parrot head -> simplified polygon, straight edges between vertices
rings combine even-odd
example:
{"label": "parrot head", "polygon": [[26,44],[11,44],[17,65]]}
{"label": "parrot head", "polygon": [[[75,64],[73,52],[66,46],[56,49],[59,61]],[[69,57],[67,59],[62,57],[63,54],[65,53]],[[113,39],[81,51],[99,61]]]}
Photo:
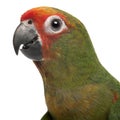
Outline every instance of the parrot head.
{"label": "parrot head", "polygon": [[41,61],[45,59],[49,59],[55,56],[55,52],[53,53],[50,49],[52,45],[62,34],[67,33],[68,33],[69,29],[67,29],[71,26],[67,21],[65,16],[57,11],[51,8],[45,7],[41,7],[39,8],[34,8],[28,11],[22,15],[20,24],[17,28],[14,35],[13,43],[16,54],[18,54],[20,47],[22,44],[21,50],[24,55],[31,59],[35,61]]}
{"label": "parrot head", "polygon": [[[21,22],[19,26],[17,28],[14,34],[13,43],[16,54],[18,54],[19,50],[20,49],[25,56],[33,60],[34,61],[44,61],[62,58],[69,55],[70,54],[74,55],[75,53],[78,57],[78,54],[80,54],[80,52],[84,52],[83,54],[89,52],[89,50],[88,51],[86,50],[84,51],[84,44],[87,43],[88,45],[88,49],[90,48],[91,44],[89,38],[89,37],[84,26],[81,22],[71,15],[63,11],[59,10],[55,8],[47,7],[37,7],[39,8],[34,8],[29,10],[22,15],[21,18]],[[75,46],[77,50],[76,52],[75,50]],[[88,39],[88,42],[85,41]],[[73,57],[71,56],[71,58],[75,58]]]}

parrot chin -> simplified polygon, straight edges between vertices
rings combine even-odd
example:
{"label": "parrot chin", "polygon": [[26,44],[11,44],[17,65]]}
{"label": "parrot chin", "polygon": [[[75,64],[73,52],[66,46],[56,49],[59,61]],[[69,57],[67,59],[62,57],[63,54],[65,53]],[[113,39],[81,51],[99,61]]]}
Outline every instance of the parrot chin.
{"label": "parrot chin", "polygon": [[[18,56],[19,48],[23,54],[30,59],[32,59],[34,61],[42,61],[42,50],[41,41],[39,36],[33,23],[33,25],[26,25],[26,22],[22,23],[17,27],[17,28],[14,34],[13,41],[14,50]],[[22,48],[21,46],[22,44]]]}

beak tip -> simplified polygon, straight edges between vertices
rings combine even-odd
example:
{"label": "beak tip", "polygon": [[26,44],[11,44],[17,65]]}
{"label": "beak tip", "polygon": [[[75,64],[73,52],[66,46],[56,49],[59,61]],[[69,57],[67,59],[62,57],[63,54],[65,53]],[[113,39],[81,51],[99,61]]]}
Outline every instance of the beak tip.
{"label": "beak tip", "polygon": [[18,52],[15,51],[16,55],[18,55]]}
{"label": "beak tip", "polygon": [[19,49],[14,47],[15,54],[18,55],[19,51]]}
{"label": "beak tip", "polygon": [[16,55],[18,55],[19,50],[19,46],[13,42],[13,44],[14,50]]}

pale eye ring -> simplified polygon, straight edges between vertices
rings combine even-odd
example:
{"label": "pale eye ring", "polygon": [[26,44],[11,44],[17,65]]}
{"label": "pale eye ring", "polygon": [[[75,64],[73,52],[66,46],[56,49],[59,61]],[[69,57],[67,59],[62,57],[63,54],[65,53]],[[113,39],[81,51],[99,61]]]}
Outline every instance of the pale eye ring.
{"label": "pale eye ring", "polygon": [[67,26],[66,26],[64,21],[58,16],[57,15],[53,15],[53,16],[48,17],[46,21],[45,20],[44,28],[46,33],[52,34],[56,34],[61,32],[66,29],[67,29]]}

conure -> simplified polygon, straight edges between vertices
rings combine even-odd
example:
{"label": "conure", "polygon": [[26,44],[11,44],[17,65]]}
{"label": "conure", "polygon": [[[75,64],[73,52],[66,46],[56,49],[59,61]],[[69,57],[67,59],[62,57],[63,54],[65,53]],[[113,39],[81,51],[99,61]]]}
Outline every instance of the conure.
{"label": "conure", "polygon": [[46,103],[48,110],[41,120],[120,120],[120,83],[102,66],[97,57],[89,36],[87,31],[82,22],[68,13],[58,9],[49,7],[36,7],[38,8],[33,8],[24,13],[21,17],[21,23],[17,28],[14,34],[13,40],[13,44],[16,54],[18,54],[20,48],[24,55],[33,60],[34,63],[38,69],[43,78],[44,88]]}

